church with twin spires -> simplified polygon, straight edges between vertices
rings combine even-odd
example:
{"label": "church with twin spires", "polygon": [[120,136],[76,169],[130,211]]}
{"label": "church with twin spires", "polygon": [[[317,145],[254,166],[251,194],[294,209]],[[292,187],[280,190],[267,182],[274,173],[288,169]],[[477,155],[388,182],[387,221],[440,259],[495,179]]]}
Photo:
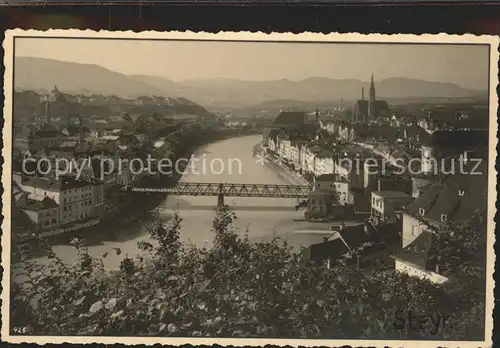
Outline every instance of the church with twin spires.
{"label": "church with twin spires", "polygon": [[353,109],[352,120],[355,122],[365,123],[379,118],[387,115],[389,111],[389,106],[386,100],[377,100],[373,75],[372,73],[369,94],[369,99],[365,101],[364,92],[364,87],[362,90],[361,100],[357,100],[357,101]]}

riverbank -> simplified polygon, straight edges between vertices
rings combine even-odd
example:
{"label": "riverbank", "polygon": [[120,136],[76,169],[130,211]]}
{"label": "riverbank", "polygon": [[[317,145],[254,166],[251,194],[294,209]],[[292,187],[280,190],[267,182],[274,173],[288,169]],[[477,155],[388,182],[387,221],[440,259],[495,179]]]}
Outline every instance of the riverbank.
{"label": "riverbank", "polygon": [[[145,204],[154,199],[143,193],[137,191],[129,206],[133,213],[123,213],[120,217],[122,221],[112,222],[90,231],[82,231],[60,236],[50,240],[50,250],[65,263],[72,264],[79,253],[71,244],[72,239],[77,237],[83,240],[85,250],[93,257],[100,258],[107,255],[102,261],[106,269],[113,270],[119,269],[122,258],[140,256],[141,252],[136,245],[141,242],[151,242],[148,228],[155,219],[151,211],[146,211]],[[233,197],[225,201],[237,216],[232,225],[232,229],[242,236],[256,242],[270,240],[276,236],[297,248],[321,242],[323,238],[318,234],[294,233],[298,230],[329,230],[331,224],[293,220],[304,215],[296,211],[296,199],[291,198],[277,199],[268,199],[256,197]],[[262,139],[260,135],[249,135],[211,142],[205,146],[200,146],[194,156],[203,156],[207,163],[222,160],[228,163],[231,159],[238,158],[242,164],[242,170],[230,170],[226,168],[222,173],[210,171],[195,173],[189,169],[180,180],[190,182],[206,182],[263,183],[273,185],[288,185],[290,181],[269,166],[263,165],[253,157],[252,148]],[[173,211],[179,206],[182,222],[180,228],[180,241],[201,248],[212,248],[214,235],[212,228],[215,214],[213,209],[218,201],[215,197],[199,196],[184,196],[170,195],[158,204],[158,212],[163,221],[169,221],[173,216]],[[46,251],[48,246],[40,245],[41,252],[30,259],[42,264],[52,263],[50,256]],[[120,255],[111,251],[120,249]]]}
{"label": "riverbank", "polygon": [[262,162],[276,172],[283,178],[288,181],[292,184],[299,185],[310,185],[309,181],[308,181],[298,173],[290,169],[281,163],[270,154],[263,148],[261,143],[257,143],[254,148],[254,156],[258,156],[260,154],[265,153],[265,160]]}
{"label": "riverbank", "polygon": [[[152,217],[154,209],[161,205],[169,196],[165,193],[155,193],[129,192],[117,190],[112,198],[114,201],[108,202],[108,209],[98,223],[92,226],[75,230],[69,230],[64,233],[53,234],[42,237],[32,236],[24,240],[18,239],[12,243],[12,255],[13,261],[20,261],[22,252],[22,258],[29,259],[47,255],[48,247],[54,245],[68,245],[74,237],[92,240],[102,236],[106,239],[114,239],[121,229],[140,224],[148,224]],[[179,158],[190,158],[195,152],[204,147],[227,139],[243,137],[252,134],[245,134],[245,132],[224,130],[224,131],[210,134],[202,141],[197,143],[185,142],[183,150],[174,155],[173,161]],[[179,172],[175,172],[170,176],[164,176],[156,179],[145,177],[136,185],[146,187],[166,187],[176,184],[182,177],[182,167]]]}

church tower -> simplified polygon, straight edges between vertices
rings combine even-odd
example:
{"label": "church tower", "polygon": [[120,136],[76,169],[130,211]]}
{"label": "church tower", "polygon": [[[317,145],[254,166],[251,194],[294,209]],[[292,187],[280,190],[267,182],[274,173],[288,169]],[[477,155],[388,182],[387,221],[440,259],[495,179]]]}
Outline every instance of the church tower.
{"label": "church tower", "polygon": [[368,116],[369,120],[373,120],[375,117],[375,111],[374,106],[376,98],[374,82],[373,74],[372,72],[371,79],[369,94],[369,99],[368,112]]}

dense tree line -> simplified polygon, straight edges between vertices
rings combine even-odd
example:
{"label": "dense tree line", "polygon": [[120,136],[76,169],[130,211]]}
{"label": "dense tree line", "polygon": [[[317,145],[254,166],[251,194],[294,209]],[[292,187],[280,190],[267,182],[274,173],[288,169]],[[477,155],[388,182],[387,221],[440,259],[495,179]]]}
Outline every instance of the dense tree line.
{"label": "dense tree line", "polygon": [[[80,240],[74,240],[74,246],[78,251],[78,263],[66,265],[52,252],[53,263],[46,267],[31,261],[24,261],[25,283],[13,285],[11,293],[11,327],[25,327],[30,334],[73,335],[126,335],[228,337],[373,338],[388,339],[410,338],[481,339],[484,331],[484,291],[479,284],[484,280],[484,265],[472,259],[465,261],[448,285],[439,285],[398,273],[374,263],[371,267],[359,270],[340,263],[330,268],[314,266],[308,263],[303,253],[292,253],[287,245],[277,238],[267,243],[251,243],[246,237],[236,234],[232,226],[234,215],[227,207],[218,211],[213,222],[214,247],[210,249],[202,249],[179,242],[179,230],[182,220],[178,213],[167,225],[157,217],[148,230],[152,241],[139,243],[138,248],[143,251],[140,257],[124,257],[117,272],[103,269],[102,259],[89,256]],[[440,230],[445,255],[464,253],[470,247],[467,243],[474,239],[479,252],[484,251],[483,240],[468,223],[454,228]],[[394,323],[405,319],[406,313],[436,314],[449,316],[451,325],[434,331],[428,327],[417,328],[406,325],[396,328]],[[455,236],[459,233],[467,235],[457,245]],[[467,282],[463,277],[475,277]]]}

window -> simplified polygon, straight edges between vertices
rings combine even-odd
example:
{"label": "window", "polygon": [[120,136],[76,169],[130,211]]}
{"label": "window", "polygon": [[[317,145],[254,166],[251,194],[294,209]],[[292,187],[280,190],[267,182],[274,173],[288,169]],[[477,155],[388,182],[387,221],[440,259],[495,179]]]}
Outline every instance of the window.
{"label": "window", "polygon": [[441,214],[441,222],[446,222],[447,220],[447,214]]}
{"label": "window", "polygon": [[425,209],[423,208],[419,208],[419,215],[423,216],[424,214],[425,216]]}
{"label": "window", "polygon": [[56,219],[54,218],[50,221],[54,224],[56,223]]}

